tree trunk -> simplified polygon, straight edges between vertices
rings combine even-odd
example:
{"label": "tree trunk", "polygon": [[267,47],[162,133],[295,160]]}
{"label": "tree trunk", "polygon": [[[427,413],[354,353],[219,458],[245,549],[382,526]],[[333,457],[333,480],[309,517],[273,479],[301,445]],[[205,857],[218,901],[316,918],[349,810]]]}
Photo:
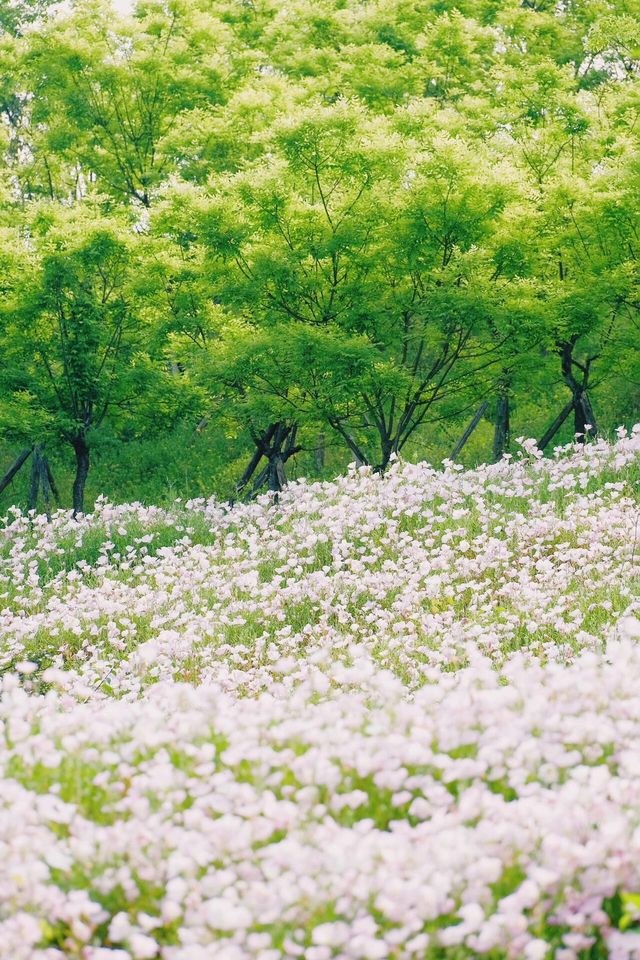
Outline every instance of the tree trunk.
{"label": "tree trunk", "polygon": [[510,438],[510,411],[509,396],[505,388],[500,394],[497,401],[496,416],[494,428],[493,449],[493,461],[497,462],[501,460],[504,453],[508,451]]}
{"label": "tree trunk", "polygon": [[297,424],[289,424],[281,421],[270,424],[261,434],[254,432],[252,436],[256,445],[256,449],[245,471],[237,484],[238,493],[247,485],[258,467],[262,458],[266,458],[267,464],[265,468],[258,473],[252,490],[251,497],[255,495],[266,481],[268,485],[268,489],[277,495],[287,484],[285,469],[286,462],[303,448],[295,442],[298,429]]}
{"label": "tree trunk", "polygon": [[[595,419],[595,415],[589,398],[586,392],[581,392],[580,396],[575,405],[574,421],[575,429],[575,433],[580,434],[579,439],[583,444],[587,436],[595,437],[597,433],[597,425]],[[591,427],[587,431],[587,425]]]}
{"label": "tree trunk", "polygon": [[374,472],[382,474],[384,473],[389,464],[392,452],[392,448],[391,445],[383,443],[381,446],[381,457],[380,462],[373,467]]}
{"label": "tree trunk", "polygon": [[[587,389],[591,364],[596,357],[588,358],[583,365],[574,359],[573,352],[577,337],[569,341],[562,343],[560,347],[561,366],[563,377],[572,394],[574,414],[574,431],[578,436],[578,442],[585,443],[587,433],[586,426],[590,425],[589,435],[594,438],[597,434],[597,426],[594,411],[587,393]],[[582,383],[578,382],[573,372],[575,366],[582,372]]]}
{"label": "tree trunk", "polygon": [[299,448],[295,447],[295,439],[297,431],[296,424],[289,426],[283,422],[279,422],[273,434],[272,441],[267,450],[268,466],[268,488],[277,495],[287,484],[285,469],[285,463]]}
{"label": "tree trunk", "polygon": [[286,477],[283,457],[281,451],[276,451],[269,457],[268,480],[268,484],[269,490],[277,494],[282,491],[287,482]]}
{"label": "tree trunk", "polygon": [[90,465],[89,448],[85,438],[81,436],[74,438],[71,442],[74,449],[76,460],[76,469],[73,487],[73,516],[75,517],[80,514],[84,513],[84,497],[85,487]]}
{"label": "tree trunk", "polygon": [[236,484],[236,490],[239,493],[246,487],[254,473],[263,456],[263,450],[257,446],[243,474]]}
{"label": "tree trunk", "polygon": [[297,453],[301,448],[296,445],[297,425],[288,425],[283,422],[276,422],[271,424],[260,434],[256,433],[252,434],[256,448],[248,465],[235,488],[240,492],[246,487],[259,465],[264,456],[267,460],[267,467],[259,473],[254,485],[253,494],[267,481],[269,489],[277,493],[287,484],[284,465],[288,459]]}

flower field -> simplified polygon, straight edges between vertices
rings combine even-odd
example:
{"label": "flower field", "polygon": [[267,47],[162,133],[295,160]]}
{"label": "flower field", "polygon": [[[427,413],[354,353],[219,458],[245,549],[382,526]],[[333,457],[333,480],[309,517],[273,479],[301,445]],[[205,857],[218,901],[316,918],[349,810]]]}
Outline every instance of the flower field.
{"label": "flower field", "polygon": [[14,512],[0,531],[0,959],[165,960],[404,960],[640,958],[640,645],[640,428],[616,441],[562,448],[546,460],[526,441],[519,457],[472,471],[396,463],[384,477],[360,469],[333,483],[293,484],[275,505],[267,495],[248,505],[195,501],[165,509],[99,503],[94,514],[75,522],[62,512],[51,521]]}

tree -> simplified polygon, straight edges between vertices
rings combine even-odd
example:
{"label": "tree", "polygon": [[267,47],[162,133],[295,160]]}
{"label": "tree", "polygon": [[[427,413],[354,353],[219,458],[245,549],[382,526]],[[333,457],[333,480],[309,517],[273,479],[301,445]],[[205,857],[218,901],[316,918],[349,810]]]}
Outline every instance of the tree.
{"label": "tree", "polygon": [[110,194],[120,202],[133,202],[149,208],[155,191],[182,162],[172,138],[179,115],[205,110],[223,103],[245,68],[245,54],[237,48],[228,51],[229,31],[221,21],[182,2],[138,4],[134,16],[117,18],[110,3],[99,0],[84,0],[75,4],[71,14],[59,16],[46,28],[30,35],[22,57],[24,82],[31,91],[28,154],[22,176],[26,191],[51,197],[82,196],[94,182],[103,194]]}
{"label": "tree", "polygon": [[383,470],[394,455],[441,457],[464,446],[466,460],[503,456],[512,431],[534,431],[547,446],[570,423],[579,434],[635,417],[640,409],[637,333],[640,326],[637,258],[639,55],[636,0],[314,0],[259,0],[136,0],[127,16],[117,16],[105,0],[75,0],[51,6],[44,0],[7,0],[0,11],[0,345],[0,427],[9,441],[71,445],[76,459],[75,506],[80,506],[89,459],[98,459],[97,436],[115,445],[165,427],[186,435],[208,424],[236,450],[228,475],[241,463],[239,487],[247,494],[267,483],[274,492],[329,439],[329,469],[341,469],[347,457]]}
{"label": "tree", "polygon": [[29,219],[27,235],[18,238],[11,292],[2,309],[2,345],[6,363],[2,372],[3,390],[16,399],[22,398],[30,413],[30,437],[57,436],[73,448],[76,466],[73,487],[73,514],[84,511],[84,492],[89,469],[92,438],[110,408],[125,401],[134,371],[136,340],[142,336],[128,293],[131,273],[134,268],[132,236],[128,224],[100,215],[93,205],[67,210],[48,204],[38,206]]}
{"label": "tree", "polygon": [[0,33],[5,32],[14,36],[18,36],[30,25],[45,18],[50,8],[56,4],[59,0],[5,0],[0,6]]}
{"label": "tree", "polygon": [[[268,421],[255,429],[257,438],[285,417],[321,420],[337,432],[358,460],[384,470],[393,454],[400,452],[440,402],[463,393],[471,379],[496,361],[496,344],[482,341],[481,329],[497,289],[489,280],[493,269],[479,248],[510,194],[506,172],[479,161],[461,142],[436,135],[424,151],[402,138],[386,122],[369,120],[361,107],[343,102],[327,107],[312,107],[277,127],[270,164],[260,163],[236,176],[219,181],[213,197],[202,201],[200,239],[210,251],[209,265],[216,295],[230,310],[239,313],[263,352],[247,364],[246,338],[232,334],[243,359],[240,366],[228,341],[225,355],[234,372],[227,382],[237,384],[237,400],[246,410],[248,397],[259,398]],[[343,365],[335,362],[341,348],[358,374],[345,382]],[[292,347],[306,337],[305,352]],[[239,376],[239,367],[252,377]]]}

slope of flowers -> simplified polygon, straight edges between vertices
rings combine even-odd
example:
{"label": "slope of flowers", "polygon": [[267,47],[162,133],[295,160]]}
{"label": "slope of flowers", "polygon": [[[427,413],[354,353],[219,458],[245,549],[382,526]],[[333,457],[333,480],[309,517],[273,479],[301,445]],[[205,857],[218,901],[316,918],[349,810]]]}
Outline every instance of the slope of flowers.
{"label": "slope of flowers", "polygon": [[526,442],[520,458],[471,472],[398,464],[383,478],[359,470],[332,484],[296,484],[275,505],[268,496],[246,506],[197,501],[167,509],[100,504],[95,514],[76,523],[61,513],[50,523],[16,513],[0,532],[0,958],[219,960],[390,960],[476,957],[568,960],[640,956],[636,918],[640,889],[640,675],[639,620],[640,434],[639,430],[615,443],[565,448],[546,461]]}

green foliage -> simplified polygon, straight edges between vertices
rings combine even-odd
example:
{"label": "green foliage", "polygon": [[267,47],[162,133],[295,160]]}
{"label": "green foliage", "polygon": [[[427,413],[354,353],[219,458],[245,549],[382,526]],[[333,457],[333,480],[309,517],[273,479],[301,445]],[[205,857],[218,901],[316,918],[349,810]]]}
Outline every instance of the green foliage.
{"label": "green foliage", "polygon": [[[228,0],[138,0],[128,16],[116,16],[107,0],[83,0],[58,8],[40,0],[10,0],[0,9],[0,145],[5,162],[0,177],[0,425],[10,463],[12,444],[43,443],[65,477],[64,443],[73,445],[81,473],[80,441],[95,452],[100,487],[117,498],[158,495],[164,483],[177,493],[215,489],[230,495],[246,464],[270,464],[270,484],[302,471],[323,476],[354,458],[384,468],[392,455],[446,457],[481,401],[482,415],[461,456],[471,463],[508,450],[511,432],[542,435],[568,400],[574,409],[549,443],[564,441],[591,421],[602,433],[638,418],[638,292],[639,75],[638,3],[497,0],[379,0],[291,0],[285,16],[277,0],[247,5]],[[150,482],[138,467],[139,455],[159,480]]]}
{"label": "green foliage", "polygon": [[17,36],[32,24],[46,17],[47,11],[57,0],[5,0],[0,6],[0,33],[5,32]]}
{"label": "green foliage", "polygon": [[62,439],[71,439],[101,424],[111,403],[117,404],[126,397],[125,379],[134,363],[135,342],[143,335],[126,293],[133,249],[125,224],[102,216],[89,206],[86,210],[66,209],[58,205],[44,204],[34,207],[27,224],[28,236],[16,235],[13,268],[3,309],[3,344],[6,361],[2,374],[4,389],[14,403],[23,401],[31,411],[31,421],[13,426],[23,439],[36,439],[51,430]]}

